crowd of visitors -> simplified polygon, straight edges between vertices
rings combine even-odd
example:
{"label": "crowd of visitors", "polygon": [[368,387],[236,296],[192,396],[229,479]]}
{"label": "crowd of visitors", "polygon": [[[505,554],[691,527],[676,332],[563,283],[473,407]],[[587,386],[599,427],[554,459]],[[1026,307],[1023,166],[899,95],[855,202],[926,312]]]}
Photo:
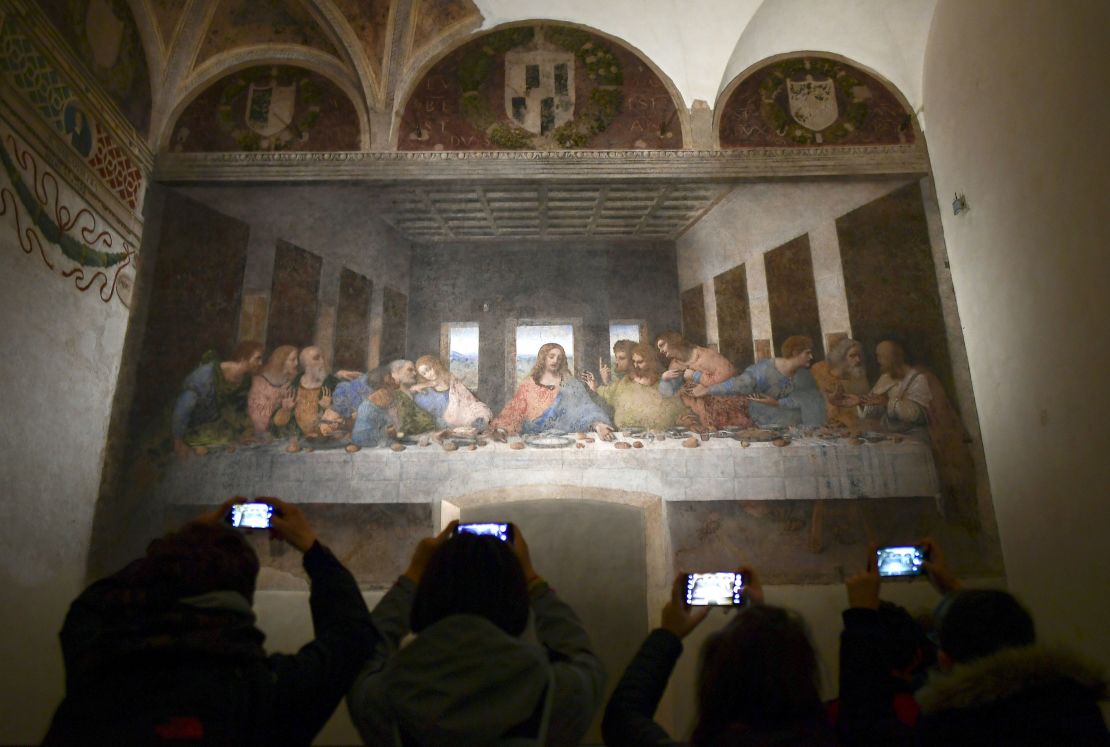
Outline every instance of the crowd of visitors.
{"label": "crowd of visitors", "polygon": [[[370,612],[352,575],[319,539],[299,508],[275,498],[264,498],[273,507],[272,534],[302,552],[315,637],[295,654],[267,654],[251,608],[260,561],[241,531],[224,523],[233,500],[150,544],[144,557],[86,589],[71,606],[61,633],[67,689],[43,744],[161,744],[291,745],[311,743],[345,695],[351,717],[366,745],[574,745],[582,741],[604,700],[605,671],[581,621],[535,568],[520,526],[501,538],[458,533],[454,524],[418,544],[406,571]],[[653,719],[686,637],[707,618],[712,608],[687,604],[685,573],[677,576],[657,628],[651,632],[619,678],[604,710],[602,732],[606,745],[629,745],[1110,745],[1098,704],[1108,693],[1101,669],[1066,651],[1037,644],[1033,620],[1018,600],[1004,591],[965,589],[935,542],[926,539],[924,572],[941,597],[929,631],[903,609],[881,599],[881,579],[873,551],[846,585],[848,601],[841,638],[839,698],[822,703],[817,659],[806,622],[796,613],[769,603],[755,568],[740,567],[744,604],[701,647],[696,680],[696,721],[689,735],[671,735]]]}

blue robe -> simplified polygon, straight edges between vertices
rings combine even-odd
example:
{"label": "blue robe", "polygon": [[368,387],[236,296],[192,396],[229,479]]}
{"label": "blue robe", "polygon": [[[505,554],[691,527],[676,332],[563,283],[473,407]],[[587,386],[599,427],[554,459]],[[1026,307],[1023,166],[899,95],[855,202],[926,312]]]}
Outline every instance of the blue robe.
{"label": "blue robe", "polygon": [[708,387],[709,395],[739,395],[758,394],[768,396],[778,400],[779,406],[775,407],[753,402],[749,403],[749,415],[757,425],[820,426],[826,422],[827,412],[825,399],[810,371],[806,367],[796,371],[793,378],[785,376],[777,370],[773,357],[761,360],[750,366],[742,373],[716,385]]}

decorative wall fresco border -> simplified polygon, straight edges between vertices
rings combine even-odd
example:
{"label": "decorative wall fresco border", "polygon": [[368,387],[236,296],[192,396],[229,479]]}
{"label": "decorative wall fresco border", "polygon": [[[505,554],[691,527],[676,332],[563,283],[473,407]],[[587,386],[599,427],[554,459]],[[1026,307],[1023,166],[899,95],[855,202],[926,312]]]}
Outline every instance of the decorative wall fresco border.
{"label": "decorative wall fresco border", "polygon": [[19,246],[26,255],[37,253],[47,268],[65,278],[73,280],[76,289],[84,293],[92,288],[105,304],[117,299],[128,308],[133,285],[133,266],[136,256],[135,246],[105,226],[102,218],[86,206],[70,206],[62,193],[62,182],[55,173],[42,164],[31,149],[20,144],[10,132],[0,130],[0,218],[9,219]]}
{"label": "decorative wall fresco border", "polygon": [[[148,153],[135,154],[133,137],[121,139],[105,124],[100,96],[91,107],[55,63],[54,55],[42,52],[42,41],[34,38],[25,25],[25,21],[12,12],[2,12],[0,16],[0,76],[8,84],[5,88],[17,94],[97,176],[105,188],[132,214],[140,217],[147,171],[142,162]],[[90,86],[80,92],[87,94],[94,89]],[[89,116],[89,111],[97,111],[97,118]]]}
{"label": "decorative wall fresco border", "polygon": [[395,182],[399,180],[530,180],[550,178],[572,181],[665,181],[669,180],[722,181],[756,178],[784,178],[813,176],[924,175],[928,173],[927,155],[921,145],[855,146],[836,148],[768,148],[725,151],[690,150],[522,151],[467,152],[455,151],[410,152],[320,152],[161,154],[156,159],[153,179],[168,182],[223,181],[245,182],[315,181]]}

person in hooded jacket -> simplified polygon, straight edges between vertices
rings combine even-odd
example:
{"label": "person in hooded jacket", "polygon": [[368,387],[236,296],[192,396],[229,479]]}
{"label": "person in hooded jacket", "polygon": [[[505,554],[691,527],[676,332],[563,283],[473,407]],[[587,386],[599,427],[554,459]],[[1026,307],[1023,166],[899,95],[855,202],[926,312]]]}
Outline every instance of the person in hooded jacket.
{"label": "person in hooded jacket", "polygon": [[[935,588],[944,595],[936,611],[939,667],[915,694],[921,713],[911,732],[888,733],[889,739],[874,740],[874,726],[867,727],[865,718],[856,718],[873,736],[865,739],[845,739],[846,743],[932,746],[1033,745],[1110,746],[1110,736],[1098,706],[1107,697],[1107,683],[1103,669],[1067,650],[1037,644],[1033,618],[1013,595],[1001,590],[966,590],[948,567],[938,544],[929,538],[923,542],[928,557],[923,566]],[[872,724],[894,723],[890,711],[891,700],[881,694],[887,689],[881,668],[865,665],[874,656],[858,645],[846,650],[842,638],[841,661],[841,700],[855,711],[870,709]],[[879,575],[871,562],[866,571],[846,581],[851,609],[844,614],[847,627],[850,615],[862,620],[879,606]],[[882,650],[889,645],[881,628],[872,627],[871,648]]]}
{"label": "person in hooded jacket", "polygon": [[311,586],[309,598],[315,637],[295,654],[266,654],[251,606],[260,560],[240,532],[222,522],[234,500],[150,544],[144,557],[86,589],[71,605],[60,636],[66,674],[66,694],[53,719],[43,745],[155,745],[178,744],[235,745],[309,745],[330,717],[377,641],[370,615],[353,576],[319,539],[298,507],[270,497],[263,500],[274,507],[272,532],[301,552]]}
{"label": "person in hooded jacket", "polygon": [[697,719],[689,742],[677,740],[652,718],[683,648],[682,640],[708,616],[711,607],[688,607],[685,600],[686,574],[677,574],[670,599],[662,610],[660,627],[652,631],[628,666],[609,699],[601,729],[608,747],[833,747],[837,740],[827,723],[819,695],[817,658],[804,621],[795,612],[764,604],[763,588],[754,570],[746,566],[738,571],[743,575],[746,606],[736,611],[728,625],[708,637],[702,647],[697,677]]}
{"label": "person in hooded jacket", "polygon": [[[525,540],[515,525],[510,542],[492,537],[453,533],[458,522],[452,522],[439,536],[420,541],[408,568],[371,613],[382,639],[348,694],[349,713],[365,744],[431,747],[442,745],[576,745],[587,731],[603,695],[604,671],[576,614],[534,570]],[[523,638],[530,610],[533,614],[537,644]]]}

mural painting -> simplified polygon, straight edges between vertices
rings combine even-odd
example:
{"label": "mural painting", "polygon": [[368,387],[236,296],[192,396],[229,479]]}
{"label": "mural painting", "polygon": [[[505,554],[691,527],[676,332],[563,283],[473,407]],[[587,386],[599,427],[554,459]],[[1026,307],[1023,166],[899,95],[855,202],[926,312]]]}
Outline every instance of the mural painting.
{"label": "mural painting", "polygon": [[390,12],[391,0],[336,0],[336,5],[343,14],[361,43],[371,67],[376,75],[380,75],[384,63]]}
{"label": "mural painting", "polygon": [[125,306],[130,305],[137,254],[136,248],[121,236],[32,151],[4,121],[0,120],[0,223],[5,231],[15,235],[22,252],[30,258],[38,258],[47,269],[71,281],[78,291],[95,293],[105,304],[117,300]]}
{"label": "mural painting", "polygon": [[916,138],[912,116],[887,87],[873,76],[848,63],[818,55],[785,59],[771,63],[749,74],[730,92],[719,116],[719,135],[722,148],[842,145],[894,145],[914,142]]}
{"label": "mural painting", "polygon": [[482,18],[480,12],[471,0],[418,0],[414,3],[415,13],[413,36],[413,50],[420,51],[431,45],[442,35],[461,25],[479,24]]}
{"label": "mural painting", "polygon": [[[819,295],[804,236],[762,255],[771,292],[758,302],[747,295],[745,266],[718,274],[711,299],[702,286],[678,293],[674,250],[643,251],[629,275],[626,251],[567,250],[557,258],[545,249],[431,246],[413,251],[407,294],[383,282],[381,307],[370,304],[374,279],[342,269],[338,303],[345,308],[342,336],[321,345],[303,313],[300,331],[277,319],[302,306],[316,312],[322,267],[336,260],[323,249],[319,257],[278,239],[269,298],[270,322],[265,341],[239,340],[231,306],[202,324],[223,336],[174,359],[176,368],[162,375],[161,406],[143,405],[143,413],[157,413],[160,436],[147,469],[147,487],[176,509],[195,505],[195,496],[258,491],[327,497],[318,517],[348,532],[352,558],[371,552],[358,578],[365,585],[387,584],[379,565],[392,566],[348,527],[364,517],[412,539],[424,532],[436,502],[483,490],[512,491],[535,485],[588,500],[607,491],[634,489],[666,501],[665,525],[676,567],[714,567],[738,557],[760,558],[770,583],[836,583],[870,543],[934,535],[967,572],[989,574],[1001,568],[997,543],[982,525],[981,490],[952,381],[938,291],[920,189],[912,182],[841,216],[837,228],[845,274],[851,332],[826,328],[790,305],[792,288]],[[166,341],[197,320],[189,308],[216,308],[203,300],[209,280],[184,281],[220,266],[212,247],[245,246],[248,227],[231,221],[216,234],[183,236],[183,225],[166,224],[162,250],[189,261],[163,265],[181,287],[194,289],[167,315],[152,306],[152,317],[171,325],[156,336]],[[299,588],[303,582],[288,560],[264,555],[269,588]],[[215,208],[181,202],[172,212],[187,224],[220,225]],[[752,339],[751,307],[763,303],[774,339]],[[870,268],[896,259],[906,271],[896,283],[884,283]],[[725,340],[721,327],[748,321],[748,332],[732,331],[726,355],[705,339]],[[455,348],[479,377],[474,387],[463,380]],[[371,349],[378,334],[378,366],[369,369],[361,351]],[[620,319],[618,339],[602,320]]]}
{"label": "mural painting", "polygon": [[337,56],[334,46],[313,18],[307,7],[298,0],[219,0],[219,5],[207,32],[197,59],[198,65],[222,52],[242,46],[257,44],[287,44],[307,46],[333,56]]}
{"label": "mural painting", "polygon": [[163,44],[167,47],[171,44],[179,20],[186,4],[186,0],[152,0],[150,4],[156,18]]}
{"label": "mural painting", "polygon": [[39,4],[69,45],[139,133],[144,135],[148,132],[151,109],[150,78],[144,51],[138,30],[126,0],[42,0]]}
{"label": "mural painting", "polygon": [[291,66],[259,66],[235,72],[215,83],[189,104],[176,123],[170,146],[173,151],[327,151],[358,150],[360,127],[358,117],[350,100],[334,83],[315,73]]}
{"label": "mural painting", "polygon": [[652,148],[681,149],[683,140],[677,110],[665,84],[644,61],[618,43],[578,28],[553,25],[513,26],[489,33],[460,47],[432,67],[416,86],[403,113],[398,144],[399,150],[483,150],[611,148]]}
{"label": "mural painting", "polygon": [[31,102],[39,116],[80,156],[105,187],[130,211],[140,215],[145,187],[145,178],[138,164],[97,119],[89,116],[87,106],[36,48],[14,15],[8,14],[0,20],[0,77],[26,100]]}

